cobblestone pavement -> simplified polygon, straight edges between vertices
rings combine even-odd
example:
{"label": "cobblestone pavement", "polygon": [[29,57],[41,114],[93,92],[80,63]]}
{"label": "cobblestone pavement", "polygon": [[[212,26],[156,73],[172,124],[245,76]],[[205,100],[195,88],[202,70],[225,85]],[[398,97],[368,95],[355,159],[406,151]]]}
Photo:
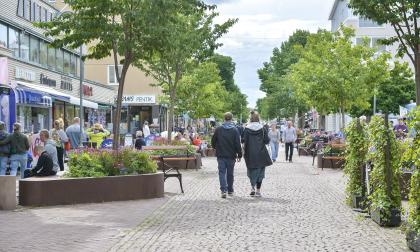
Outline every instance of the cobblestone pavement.
{"label": "cobblestone pavement", "polygon": [[262,198],[252,198],[248,195],[250,190],[244,162],[236,166],[235,175],[235,196],[221,199],[218,187],[216,160],[212,158],[203,160],[205,169],[198,172],[193,171],[185,173],[186,177],[194,176],[194,179],[185,184],[185,194],[174,196],[136,228],[127,234],[112,247],[111,251],[406,251],[404,236],[398,228],[391,229],[381,228],[368,219],[354,212],[344,204],[344,179],[341,171],[328,169],[315,171],[311,166],[312,159],[307,157],[298,157],[294,163],[277,162],[266,170],[266,178],[263,183]]}
{"label": "cobblestone pavement", "polygon": [[279,162],[267,169],[262,190],[263,198],[249,198],[249,187],[244,163],[238,164],[235,173],[235,196],[227,199],[220,199],[216,162],[216,158],[205,158],[203,169],[197,170],[183,171],[185,195],[180,194],[179,185],[176,179],[169,179],[165,184],[166,197],[161,199],[38,208],[20,208],[13,212],[0,211],[0,251],[177,251],[181,252],[186,251],[406,251],[404,237],[398,229],[384,229],[354,212],[344,204],[344,179],[341,171],[327,169],[323,171],[311,169],[312,159],[305,157],[296,157],[294,164]]}

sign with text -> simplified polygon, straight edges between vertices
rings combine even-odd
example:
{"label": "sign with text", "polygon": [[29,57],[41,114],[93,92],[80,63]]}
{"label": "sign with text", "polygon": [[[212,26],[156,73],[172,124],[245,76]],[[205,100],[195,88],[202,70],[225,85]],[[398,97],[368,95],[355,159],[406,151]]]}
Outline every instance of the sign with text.
{"label": "sign with text", "polygon": [[125,95],[127,96],[123,96],[122,101],[123,104],[152,104],[156,103],[156,99],[154,95]]}
{"label": "sign with text", "polygon": [[15,75],[16,79],[20,79],[32,82],[36,80],[36,75],[34,71],[30,71],[22,68],[16,67]]}

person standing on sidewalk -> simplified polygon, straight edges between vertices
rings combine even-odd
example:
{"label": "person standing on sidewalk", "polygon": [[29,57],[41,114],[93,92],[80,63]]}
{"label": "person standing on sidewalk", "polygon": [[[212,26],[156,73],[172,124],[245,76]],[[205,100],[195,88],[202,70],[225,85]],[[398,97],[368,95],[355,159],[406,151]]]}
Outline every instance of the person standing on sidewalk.
{"label": "person standing on sidewalk", "polygon": [[280,132],[276,127],[276,123],[273,123],[272,122],[270,131],[268,133],[269,139],[270,137],[271,155],[272,161],[275,162],[278,156],[279,144],[279,143],[281,140],[281,136]]}
{"label": "person standing on sidewalk", "polygon": [[80,119],[79,117],[75,117],[73,120],[73,124],[68,127],[67,126],[66,133],[69,139],[71,147],[71,149],[75,149],[79,148],[80,144],[80,140],[82,132],[82,131],[80,128]]}
{"label": "person standing on sidewalk", "polygon": [[27,153],[30,147],[28,137],[21,132],[21,125],[18,123],[14,123],[13,128],[14,132],[8,135],[6,139],[0,142],[0,147],[5,145],[10,144],[10,151],[11,171],[9,175],[16,176],[18,167],[20,166],[20,171],[22,180],[24,177],[24,172],[27,167],[27,162],[28,158]]}
{"label": "person standing on sidewalk", "polygon": [[62,128],[61,129],[61,124],[60,120],[56,120],[54,123],[54,128],[52,129],[50,134],[53,141],[55,142],[57,151],[58,162],[60,169],[60,171],[64,171],[64,143],[68,141],[68,138],[66,134]]}
{"label": "person standing on sidewalk", "polygon": [[234,192],[233,186],[234,178],[234,170],[235,160],[239,163],[242,157],[242,153],[239,133],[235,125],[232,121],[233,116],[231,112],[227,112],[224,116],[225,123],[221,126],[216,129],[211,141],[213,148],[215,148],[218,163],[219,177],[220,186],[221,194],[222,198],[226,198],[226,192],[231,196]]}
{"label": "person standing on sidewalk", "polygon": [[283,134],[283,141],[285,144],[286,161],[292,162],[293,151],[294,145],[295,140],[296,142],[297,136],[296,131],[294,127],[293,126],[291,121],[288,121],[287,123],[287,127],[284,129]]}
{"label": "person standing on sidewalk", "polygon": [[247,169],[247,174],[251,184],[251,191],[250,196],[262,197],[260,191],[263,179],[265,178],[265,170],[266,166],[272,165],[272,160],[271,160],[266,146],[270,141],[267,130],[260,122],[260,118],[258,113],[253,111],[250,116],[250,123],[246,127],[244,131],[244,136],[242,140],[244,144],[244,158],[246,163]]}
{"label": "person standing on sidewalk", "polygon": [[[4,145],[0,146],[0,175],[6,175],[6,172],[8,160],[9,159],[8,157],[10,153],[10,145],[6,144],[8,145]],[[0,122],[0,141],[1,141],[5,140],[8,136],[9,135],[6,130],[5,127],[5,123],[1,121]]]}

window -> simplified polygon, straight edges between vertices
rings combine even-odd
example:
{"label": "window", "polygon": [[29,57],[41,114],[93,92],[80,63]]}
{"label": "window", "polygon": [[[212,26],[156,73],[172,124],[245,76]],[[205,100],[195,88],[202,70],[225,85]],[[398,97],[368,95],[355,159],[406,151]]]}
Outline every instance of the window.
{"label": "window", "polygon": [[7,26],[1,23],[0,24],[0,47],[4,47],[7,48]]}
{"label": "window", "polygon": [[40,63],[43,67],[47,67],[48,57],[48,45],[45,41],[41,40],[40,43],[40,54],[39,59],[40,57]]}
{"label": "window", "polygon": [[372,38],[372,46],[373,48],[377,48],[377,51],[382,52],[386,51],[386,45],[381,44],[381,42],[380,40],[382,40],[386,38]]}
{"label": "window", "polygon": [[18,57],[19,57],[19,31],[16,30],[10,27],[9,28],[9,32],[8,43],[9,49],[11,49],[13,53],[13,56]]}
{"label": "window", "polygon": [[60,49],[56,49],[56,70],[60,72],[64,71],[63,70],[63,51]]}
{"label": "window", "polygon": [[76,76],[80,77],[80,59],[81,61],[80,57],[77,56],[76,59]]}
{"label": "window", "polygon": [[44,9],[42,10],[41,21],[48,22],[48,13],[47,9]]}
{"label": "window", "polygon": [[42,7],[38,5],[37,6],[37,11],[36,9],[37,15],[36,21],[38,22],[42,22],[43,21],[42,16]]}
{"label": "window", "polygon": [[76,55],[72,54],[71,53],[70,64],[70,73],[74,76],[76,76]]}
{"label": "window", "polygon": [[52,70],[55,70],[56,66],[56,49],[49,45],[47,46],[48,50],[48,68]]}
{"label": "window", "polygon": [[23,17],[28,20],[30,20],[30,1],[28,0],[23,0],[23,9],[24,7],[23,13]]}
{"label": "window", "polygon": [[35,22],[37,19],[38,14],[37,11],[37,4],[34,2],[32,2],[31,7],[31,16],[30,20],[33,22]]}
{"label": "window", "polygon": [[371,40],[370,38],[362,37],[364,38],[358,37],[360,38],[356,38],[356,45],[365,45],[365,42],[367,46],[370,47],[371,45]]}
{"label": "window", "polygon": [[28,61],[29,59],[29,36],[28,34],[24,34],[22,33],[20,37],[20,58],[21,58]]}
{"label": "window", "polygon": [[[117,77],[116,76],[115,69],[114,65],[108,65],[108,84],[117,85],[118,85]],[[119,72],[120,75],[122,70],[122,65],[120,65],[118,66]]]}
{"label": "window", "polygon": [[359,27],[383,27],[383,25],[381,25],[369,19],[361,18],[359,18]]}
{"label": "window", "polygon": [[35,63],[39,63],[39,50],[40,52],[39,43],[39,39],[33,36],[30,36],[30,61]]}
{"label": "window", "polygon": [[24,0],[18,0],[18,10],[17,12],[18,16],[23,17],[24,15]]}
{"label": "window", "polygon": [[70,54],[66,51],[64,51],[64,73],[66,74],[70,74]]}

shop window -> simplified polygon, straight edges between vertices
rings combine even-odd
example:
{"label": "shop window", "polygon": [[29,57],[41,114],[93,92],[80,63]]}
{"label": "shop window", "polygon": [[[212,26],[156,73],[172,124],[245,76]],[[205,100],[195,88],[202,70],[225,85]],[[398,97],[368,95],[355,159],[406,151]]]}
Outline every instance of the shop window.
{"label": "shop window", "polygon": [[54,110],[54,121],[60,118],[64,120],[64,112],[65,114],[64,105],[65,107],[64,102],[55,102],[53,106]]}
{"label": "shop window", "polygon": [[70,54],[68,52],[64,51],[64,57],[63,64],[64,62],[63,66],[64,72],[66,74],[70,74]]}
{"label": "shop window", "polygon": [[[108,84],[114,85],[118,85],[118,81],[116,76],[115,69],[114,65],[108,65]],[[122,65],[118,65],[119,73],[121,76],[122,66]]]}
{"label": "shop window", "polygon": [[39,63],[39,54],[40,50],[39,39],[33,36],[31,36],[30,39],[30,61],[34,63]]}
{"label": "shop window", "polygon": [[29,60],[29,36],[28,34],[24,34],[22,33],[20,37],[20,57],[24,60]]}
{"label": "shop window", "polygon": [[64,122],[66,127],[71,124],[72,124],[73,120],[76,115],[75,114],[75,106],[73,105],[66,104],[65,109],[66,110]]}
{"label": "shop window", "polygon": [[0,24],[0,47],[4,47],[7,48],[7,26],[1,23]]}
{"label": "shop window", "polygon": [[56,64],[56,49],[53,47],[49,45],[47,46],[48,52],[48,68],[52,70],[55,70]]}
{"label": "shop window", "polygon": [[49,129],[49,109],[47,108],[32,107],[28,106],[27,106],[22,105],[18,106],[18,116],[17,120],[23,127],[23,131],[26,133],[37,133],[42,129]]}
{"label": "shop window", "polygon": [[63,70],[63,51],[60,49],[56,49],[56,70],[60,72],[64,71]]}
{"label": "shop window", "polygon": [[48,58],[47,53],[48,55],[48,44],[44,41],[41,40],[40,43],[40,63],[43,67],[47,67]]}
{"label": "shop window", "polygon": [[74,77],[76,74],[76,56],[72,54],[69,56],[71,56],[70,61],[70,72]]}
{"label": "shop window", "polygon": [[19,57],[19,31],[16,30],[10,27],[9,26],[9,31],[8,35],[9,35],[8,39],[8,43],[9,49],[11,49],[14,57]]}

